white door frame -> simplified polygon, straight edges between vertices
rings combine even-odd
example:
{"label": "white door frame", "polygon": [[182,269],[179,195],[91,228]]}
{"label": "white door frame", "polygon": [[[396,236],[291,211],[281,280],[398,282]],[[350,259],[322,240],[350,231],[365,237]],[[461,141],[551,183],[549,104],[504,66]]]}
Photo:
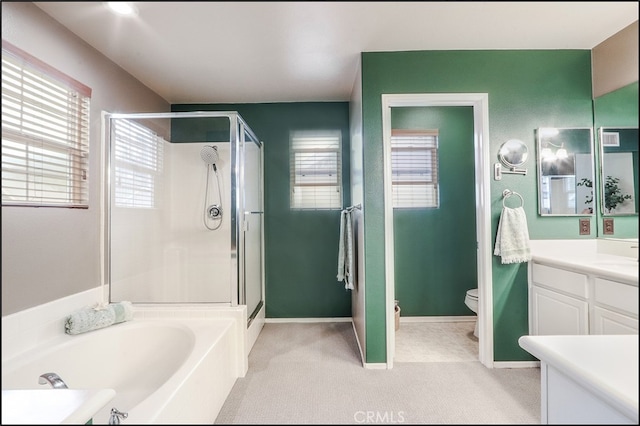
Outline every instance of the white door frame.
{"label": "white door frame", "polygon": [[[490,181],[491,172],[489,154],[488,93],[482,93],[423,93],[421,94],[382,94],[383,145],[383,159],[384,163],[383,176],[385,243],[385,282],[386,336],[387,368],[392,368],[395,351],[395,323],[394,300],[395,289],[394,258],[394,241],[391,172],[391,107],[467,106],[473,106],[474,128],[474,146],[477,248],[478,313],[479,361],[488,368],[493,368],[493,328],[491,238]],[[465,295],[459,295],[462,300]]]}

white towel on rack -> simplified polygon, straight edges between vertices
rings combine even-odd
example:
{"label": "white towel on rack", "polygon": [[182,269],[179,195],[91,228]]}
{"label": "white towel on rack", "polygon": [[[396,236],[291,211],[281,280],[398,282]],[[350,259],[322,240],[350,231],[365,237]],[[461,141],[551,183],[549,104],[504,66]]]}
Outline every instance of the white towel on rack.
{"label": "white towel on rack", "polygon": [[351,214],[351,210],[346,209],[341,212],[340,227],[339,252],[338,255],[338,268],[337,281],[345,281],[345,289],[353,290],[353,247]]}
{"label": "white towel on rack", "polygon": [[512,208],[504,206],[499,221],[495,244],[494,255],[501,256],[501,263],[506,264],[528,262],[531,258],[528,229],[526,216],[523,207]]}

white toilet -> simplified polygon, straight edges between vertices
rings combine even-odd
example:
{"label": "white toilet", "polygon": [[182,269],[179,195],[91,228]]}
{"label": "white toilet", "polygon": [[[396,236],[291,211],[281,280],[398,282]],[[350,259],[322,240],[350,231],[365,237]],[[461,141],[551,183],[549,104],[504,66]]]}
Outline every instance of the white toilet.
{"label": "white toilet", "polygon": [[[478,304],[478,289],[474,288],[466,291],[465,301],[465,305],[472,311],[477,314]],[[476,322],[474,331],[474,335],[477,339],[478,335],[478,323],[476,319]]]}

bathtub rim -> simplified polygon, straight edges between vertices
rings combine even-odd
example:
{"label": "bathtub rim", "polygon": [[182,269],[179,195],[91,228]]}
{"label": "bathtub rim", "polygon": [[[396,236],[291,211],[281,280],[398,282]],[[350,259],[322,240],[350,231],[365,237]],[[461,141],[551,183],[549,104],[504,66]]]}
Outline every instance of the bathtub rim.
{"label": "bathtub rim", "polygon": [[[194,344],[186,358],[174,372],[155,390],[137,403],[130,419],[134,423],[143,419],[144,423],[151,423],[157,418],[193,372],[227,333],[234,335],[234,329],[237,319],[229,317],[203,318],[190,318],[160,317],[158,318],[138,318],[98,330],[78,335],[63,335],[48,340],[46,344],[40,345],[2,361],[3,376],[8,367],[10,372],[27,364],[46,354],[56,350],[61,346],[72,346],[79,336],[83,340],[89,340],[97,337],[102,331],[117,332],[117,326],[123,330],[132,327],[143,327],[147,324],[166,326],[173,328],[186,329],[194,334]],[[243,345],[240,336],[233,335],[234,350],[238,354],[234,356],[235,378],[240,377],[239,373],[242,369],[237,355],[242,354]],[[45,346],[45,351],[41,350],[41,346]],[[95,414],[101,414],[103,408]],[[211,334],[213,325],[215,332]]]}

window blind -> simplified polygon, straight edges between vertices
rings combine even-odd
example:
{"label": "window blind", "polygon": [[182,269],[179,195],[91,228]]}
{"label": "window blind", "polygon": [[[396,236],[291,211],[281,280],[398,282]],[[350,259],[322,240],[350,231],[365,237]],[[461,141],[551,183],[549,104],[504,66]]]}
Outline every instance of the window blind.
{"label": "window blind", "polygon": [[312,131],[297,131],[291,133],[290,146],[290,173],[291,189],[290,204],[292,208],[305,209],[340,209],[342,204],[341,151],[341,131],[316,132]]}
{"label": "window blind", "polygon": [[392,181],[392,202],[394,208],[416,208],[439,207],[438,186],[438,164],[437,159],[438,137],[436,131],[393,131],[391,139]]}
{"label": "window blind", "polygon": [[70,207],[88,208],[89,112],[91,90],[3,41],[2,61],[2,205]]}
{"label": "window blind", "polygon": [[114,120],[113,128],[114,136],[114,154],[115,170],[114,201],[116,207],[153,208],[157,205],[156,193],[163,165],[163,139],[151,130],[133,121],[124,119]]}

